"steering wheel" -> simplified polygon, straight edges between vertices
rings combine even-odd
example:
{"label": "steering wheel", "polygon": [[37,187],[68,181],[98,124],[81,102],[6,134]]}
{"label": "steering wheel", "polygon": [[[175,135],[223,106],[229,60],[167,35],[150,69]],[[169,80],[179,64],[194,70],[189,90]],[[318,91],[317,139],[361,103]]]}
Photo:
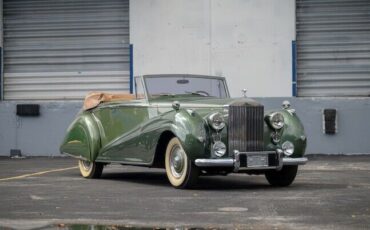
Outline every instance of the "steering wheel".
{"label": "steering wheel", "polygon": [[207,96],[210,96],[208,92],[200,90],[199,91],[195,91],[196,94]]}

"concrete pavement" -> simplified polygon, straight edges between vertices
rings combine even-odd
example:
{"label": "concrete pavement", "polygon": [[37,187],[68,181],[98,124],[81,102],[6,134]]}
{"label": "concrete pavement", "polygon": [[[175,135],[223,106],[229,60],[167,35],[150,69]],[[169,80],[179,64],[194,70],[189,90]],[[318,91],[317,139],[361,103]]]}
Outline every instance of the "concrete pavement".
{"label": "concrete pavement", "polygon": [[42,228],[67,224],[108,225],[117,225],[133,227],[164,227],[263,229],[370,229],[370,155],[361,156],[310,156],[308,164],[300,167],[298,176],[292,186],[284,188],[270,187],[263,176],[238,175],[202,177],[199,182],[199,187],[194,190],[179,190],[172,188],[167,180],[164,170],[116,165],[109,165],[104,170],[102,179],[84,179],[79,175],[76,160],[69,158],[34,158],[18,159],[0,158],[0,227],[7,227],[18,229]]}

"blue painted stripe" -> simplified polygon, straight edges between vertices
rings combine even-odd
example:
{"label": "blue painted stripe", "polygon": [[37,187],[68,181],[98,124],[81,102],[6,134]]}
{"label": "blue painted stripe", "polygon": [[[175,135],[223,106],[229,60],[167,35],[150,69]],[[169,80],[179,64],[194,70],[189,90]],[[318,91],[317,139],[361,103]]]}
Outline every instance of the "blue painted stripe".
{"label": "blue painted stripe", "polygon": [[292,42],[292,96],[296,97],[297,95],[297,76],[296,69],[297,65],[296,52],[296,42],[294,39]]}
{"label": "blue painted stripe", "polygon": [[3,58],[2,60],[3,52],[2,47],[0,47],[0,101],[3,100],[3,75],[2,66],[2,62]]}
{"label": "blue painted stripe", "polygon": [[130,82],[129,80],[130,88],[130,94],[133,94],[133,82],[134,78],[133,75],[134,77],[133,68],[133,44],[130,44],[129,48],[130,56],[129,60],[130,62]]}
{"label": "blue painted stripe", "polygon": [[297,95],[297,87],[295,82],[293,82],[292,85],[292,94],[295,98]]}

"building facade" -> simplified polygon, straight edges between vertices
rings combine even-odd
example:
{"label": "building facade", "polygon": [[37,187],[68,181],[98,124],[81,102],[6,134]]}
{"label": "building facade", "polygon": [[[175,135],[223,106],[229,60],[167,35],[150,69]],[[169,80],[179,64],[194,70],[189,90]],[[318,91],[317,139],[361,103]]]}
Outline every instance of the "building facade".
{"label": "building facade", "polygon": [[[81,107],[84,95],[90,91],[129,92],[132,88],[131,81],[133,75],[164,73],[181,73],[214,75],[226,77],[232,97],[241,96],[241,89],[247,89],[247,95],[261,101],[267,109],[280,107],[283,100],[289,100],[304,123],[308,139],[307,153],[345,154],[370,153],[370,123],[367,119],[370,114],[370,2],[365,0],[327,0],[323,1],[305,0],[253,0],[249,1],[239,0],[225,1],[219,0],[185,1],[155,0],[80,0],[76,1],[70,0],[2,0],[1,44],[2,56],[0,118],[0,155],[9,155],[11,149],[20,149],[24,155],[59,155],[58,148],[67,127]],[[17,104],[40,104],[40,115],[31,117],[16,116]]]}

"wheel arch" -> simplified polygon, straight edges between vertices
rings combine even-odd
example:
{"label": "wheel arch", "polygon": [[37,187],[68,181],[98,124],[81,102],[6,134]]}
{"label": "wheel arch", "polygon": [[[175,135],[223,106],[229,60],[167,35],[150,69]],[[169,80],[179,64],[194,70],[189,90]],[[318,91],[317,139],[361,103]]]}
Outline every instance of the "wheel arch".
{"label": "wheel arch", "polygon": [[170,140],[174,137],[176,137],[176,136],[173,132],[169,130],[166,130],[162,132],[158,140],[158,142],[155,150],[154,159],[152,165],[152,167],[163,168],[165,167],[165,154],[167,146]]}

